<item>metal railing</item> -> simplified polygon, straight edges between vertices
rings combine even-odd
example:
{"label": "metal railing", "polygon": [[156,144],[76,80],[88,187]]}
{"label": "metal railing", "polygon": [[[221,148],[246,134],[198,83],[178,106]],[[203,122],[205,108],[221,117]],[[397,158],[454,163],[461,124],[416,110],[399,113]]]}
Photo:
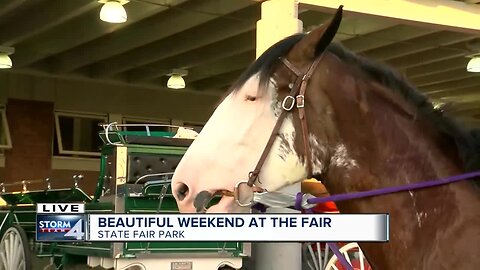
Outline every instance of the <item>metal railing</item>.
{"label": "metal railing", "polygon": [[[41,184],[45,184],[45,189],[48,190],[52,190],[52,184],[51,186],[52,181],[60,181],[56,179],[54,180],[50,178],[49,178],[44,179],[30,180],[25,180],[9,183],[0,182],[0,194],[8,192],[6,187],[21,186],[22,188],[22,192],[28,192],[28,185]],[[80,174],[78,175],[73,175],[73,188],[78,188],[78,183],[83,180],[84,176]],[[17,191],[19,190],[14,190]]]}
{"label": "metal railing", "polygon": [[[116,122],[112,122],[107,124],[100,124],[104,131],[105,137],[108,144],[115,145],[123,145],[123,143],[116,142],[112,142],[110,138],[110,134],[113,133],[118,136],[122,132],[128,132],[128,127],[134,127],[138,128],[141,127],[145,129],[143,130],[146,134],[146,136],[152,136],[152,128],[170,128],[168,129],[176,128],[177,130],[182,128],[185,129],[194,131],[193,128],[175,125],[167,124],[119,124]],[[161,131],[164,132],[169,132],[167,131]]]}

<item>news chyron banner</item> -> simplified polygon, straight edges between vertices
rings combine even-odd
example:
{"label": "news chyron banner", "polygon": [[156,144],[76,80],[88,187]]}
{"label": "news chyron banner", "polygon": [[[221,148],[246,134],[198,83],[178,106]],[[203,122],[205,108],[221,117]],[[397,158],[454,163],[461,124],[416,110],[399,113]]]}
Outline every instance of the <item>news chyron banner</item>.
{"label": "news chyron banner", "polygon": [[221,241],[250,242],[387,242],[389,238],[389,214],[238,214],[85,214],[83,204],[39,204],[37,218],[37,241],[41,242],[56,241],[126,242],[131,241]]}

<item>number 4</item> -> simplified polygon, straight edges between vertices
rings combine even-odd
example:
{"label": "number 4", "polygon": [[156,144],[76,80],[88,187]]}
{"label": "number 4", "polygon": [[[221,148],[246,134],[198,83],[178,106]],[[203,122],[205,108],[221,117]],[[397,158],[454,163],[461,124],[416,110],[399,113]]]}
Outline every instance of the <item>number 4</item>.
{"label": "number 4", "polygon": [[82,223],[83,223],[82,220],[78,220],[76,223],[64,236],[73,237],[77,238],[75,239],[78,240],[83,240],[85,233],[83,232]]}

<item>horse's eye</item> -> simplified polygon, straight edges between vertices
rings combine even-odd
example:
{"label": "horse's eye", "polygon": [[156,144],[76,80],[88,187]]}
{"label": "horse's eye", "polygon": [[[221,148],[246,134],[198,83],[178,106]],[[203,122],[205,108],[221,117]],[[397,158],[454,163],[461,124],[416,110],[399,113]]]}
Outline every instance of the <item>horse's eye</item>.
{"label": "horse's eye", "polygon": [[251,101],[255,101],[256,99],[256,97],[254,96],[247,95],[246,98],[246,100]]}

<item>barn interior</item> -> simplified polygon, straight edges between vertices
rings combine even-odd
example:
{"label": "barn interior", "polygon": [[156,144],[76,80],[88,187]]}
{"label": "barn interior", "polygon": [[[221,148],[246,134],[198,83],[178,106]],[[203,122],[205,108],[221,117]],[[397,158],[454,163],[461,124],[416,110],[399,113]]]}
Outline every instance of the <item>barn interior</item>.
{"label": "barn interior", "polygon": [[[256,59],[257,25],[262,18],[261,5],[263,1],[237,0],[140,0],[120,1],[127,17],[125,22],[113,23],[104,21],[99,17],[106,1],[86,0],[1,0],[0,5],[0,60],[11,59],[11,68],[0,69],[1,140],[0,179],[7,182],[48,177],[70,177],[81,172],[90,183],[95,183],[98,174],[99,140],[96,129],[101,122],[172,124],[194,128],[199,131],[213,111],[218,100],[232,83]],[[474,26],[480,20],[464,26],[442,26],[439,18],[434,22],[407,20],[357,12],[346,12],[335,40],[355,52],[394,67],[438,106],[471,127],[480,127],[480,73],[467,71],[467,66],[480,65],[480,30]],[[302,4],[297,15],[303,23],[303,31],[308,31],[330,19],[334,9]],[[480,14],[480,0],[453,1],[445,0],[437,8],[455,7],[466,14]],[[374,7],[380,14],[384,7]],[[443,18],[450,23],[456,18]]]}

